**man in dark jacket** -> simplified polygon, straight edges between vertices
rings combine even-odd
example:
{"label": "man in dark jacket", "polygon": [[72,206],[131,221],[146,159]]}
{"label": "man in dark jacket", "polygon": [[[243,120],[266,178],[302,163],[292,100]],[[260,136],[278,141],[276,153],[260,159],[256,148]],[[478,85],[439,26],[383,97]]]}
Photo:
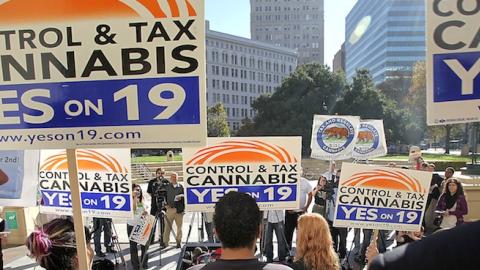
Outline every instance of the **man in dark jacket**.
{"label": "man in dark jacket", "polygon": [[394,249],[385,253],[374,256],[376,249],[375,245],[370,246],[368,253],[370,258],[374,257],[369,264],[368,270],[381,270],[386,269],[390,270],[403,269],[436,269],[434,270],[446,269],[450,270],[457,269],[477,269],[480,264],[480,246],[478,242],[478,237],[480,234],[480,221],[472,223],[461,225],[451,229],[440,231],[419,241],[413,242]]}

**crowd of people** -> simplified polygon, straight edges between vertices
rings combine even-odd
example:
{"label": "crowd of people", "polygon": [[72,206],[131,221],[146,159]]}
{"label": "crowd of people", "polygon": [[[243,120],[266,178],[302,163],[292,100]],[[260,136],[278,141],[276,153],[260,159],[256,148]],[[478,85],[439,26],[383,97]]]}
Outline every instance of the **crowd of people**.
{"label": "crowd of people", "polygon": [[[191,270],[240,269],[306,269],[310,270],[325,269],[340,269],[344,258],[348,257],[347,250],[347,236],[350,229],[333,227],[333,219],[338,186],[341,170],[335,170],[334,163],[327,172],[321,175],[313,189],[306,178],[300,177],[300,208],[295,210],[272,210],[261,212],[253,198],[243,193],[231,192],[222,197],[215,207],[215,212],[209,219],[204,218],[209,242],[220,241],[222,249],[220,258],[210,264],[192,266]],[[399,232],[379,231],[378,237],[373,235],[371,230],[355,230],[356,261],[361,264],[371,263],[368,269],[385,269],[391,262],[398,263],[406,255],[397,251],[417,242],[426,242],[428,246],[438,238],[452,238],[451,234],[462,235],[464,230],[478,231],[480,226],[461,226],[464,222],[463,216],[469,212],[462,184],[459,180],[453,177],[454,169],[449,166],[445,171],[445,178],[433,173],[422,230],[418,232]],[[135,220],[149,213],[159,218],[159,237],[157,241],[152,233],[152,242],[157,242],[163,247],[168,246],[173,223],[176,225],[175,236],[176,248],[181,246],[184,205],[183,186],[177,182],[177,175],[173,172],[167,180],[164,169],[158,169],[155,178],[149,181],[147,191],[152,199],[150,206],[146,205],[141,187],[134,183],[132,187],[133,207],[135,218],[127,222],[127,233],[131,233]],[[47,269],[78,269],[74,229],[71,219],[53,219],[28,236],[26,245],[32,255],[41,266]],[[148,269],[148,256],[144,246],[140,246],[142,256],[138,256],[138,244],[130,240],[131,265],[133,269]],[[107,252],[113,252],[108,228],[109,220],[94,220],[93,238],[100,240],[99,230],[105,234],[104,243]],[[278,261],[274,264],[273,239],[274,231],[278,242]],[[257,241],[261,238],[260,253],[266,256],[266,261],[262,262],[257,259]],[[434,171],[434,164],[422,163],[419,169]],[[95,241],[95,252],[97,256],[103,254],[100,243]],[[392,251],[388,251],[391,246],[388,240],[393,234],[396,244]],[[94,253],[91,246],[87,244],[89,258],[91,262]],[[296,246],[291,242],[296,229]],[[87,242],[89,243],[91,232],[86,230]],[[307,212],[313,202],[312,213]],[[449,230],[458,227],[469,229]],[[414,245],[416,250],[422,246]],[[360,241],[362,233],[364,242]]]}

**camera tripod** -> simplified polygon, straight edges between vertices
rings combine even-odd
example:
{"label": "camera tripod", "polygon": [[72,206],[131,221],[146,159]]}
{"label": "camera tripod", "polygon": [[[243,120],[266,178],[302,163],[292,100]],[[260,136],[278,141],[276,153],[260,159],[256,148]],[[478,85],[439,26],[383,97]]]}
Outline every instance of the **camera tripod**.
{"label": "camera tripod", "polygon": [[[164,230],[163,226],[165,225],[170,227],[171,232],[174,236],[174,238],[176,238],[176,234],[171,223],[170,222],[166,217],[165,219],[166,213],[160,209],[164,209],[165,205],[165,201],[162,201],[161,206],[157,212],[155,216],[155,220],[153,226],[155,229],[159,221],[160,223],[160,230],[159,235],[160,233],[161,245],[163,242],[163,233],[162,233]],[[145,246],[145,253],[146,253],[141,260],[140,269],[144,270],[143,265],[145,264],[145,260],[148,256],[147,257],[148,250],[155,236],[154,235],[154,230],[152,229],[150,236]],[[159,266],[163,265],[162,264],[162,250],[160,247],[159,254]],[[164,220],[167,222],[162,222],[162,220]],[[168,243],[164,243],[167,244],[168,246]]]}
{"label": "camera tripod", "polygon": [[[119,254],[120,260],[121,258],[121,263],[126,267],[127,265],[124,257],[122,251],[118,238],[118,234],[115,226],[112,220],[108,220],[107,223],[107,224],[111,226],[112,235],[111,240],[112,238],[112,246],[116,249]],[[114,252],[114,256],[115,264],[117,265],[119,264],[117,260],[117,254],[118,253]]]}

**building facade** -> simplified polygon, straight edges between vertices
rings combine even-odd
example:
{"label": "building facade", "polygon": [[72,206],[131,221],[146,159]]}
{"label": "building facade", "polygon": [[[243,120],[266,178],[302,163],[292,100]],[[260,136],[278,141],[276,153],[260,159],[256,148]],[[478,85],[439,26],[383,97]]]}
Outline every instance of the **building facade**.
{"label": "building facade", "polygon": [[324,63],[324,0],[250,0],[251,14],[250,18],[251,28],[251,38],[260,41],[297,50],[298,54],[298,63],[301,64],[312,62]]}
{"label": "building facade", "polygon": [[341,46],[341,48],[334,56],[334,58],[332,64],[332,69],[335,73],[336,72],[340,71],[345,72],[345,47],[343,43]]}
{"label": "building facade", "polygon": [[401,73],[408,76],[411,72],[415,62],[425,59],[426,48],[425,43],[425,0],[359,0],[346,17],[345,45],[346,71],[347,78],[351,79],[355,74],[356,69],[365,68],[369,70],[375,83],[379,83],[396,74]]}
{"label": "building facade", "polygon": [[206,38],[207,78],[207,103],[209,107],[221,102],[224,106],[228,117],[229,130],[237,131],[246,117],[253,119],[255,112],[251,106],[254,100],[260,96],[273,94],[287,76],[295,70],[297,63],[297,53],[291,49],[279,47],[269,44],[211,30],[210,30],[207,22]]}

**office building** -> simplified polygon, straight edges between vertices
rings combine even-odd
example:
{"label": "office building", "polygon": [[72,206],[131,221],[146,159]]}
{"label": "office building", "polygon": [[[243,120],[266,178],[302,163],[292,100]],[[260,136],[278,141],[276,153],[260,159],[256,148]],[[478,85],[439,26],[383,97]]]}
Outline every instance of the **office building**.
{"label": "office building", "polygon": [[297,63],[297,55],[294,50],[275,46],[270,44],[211,30],[207,21],[206,39],[207,57],[207,102],[209,107],[222,102],[227,113],[229,126],[232,131],[238,130],[243,119],[248,118],[253,119],[255,113],[251,106],[254,100],[260,96],[273,94],[287,76],[295,70]]}
{"label": "office building", "polygon": [[251,12],[250,20],[251,26],[251,38],[260,41],[297,50],[298,54],[298,63],[301,64],[312,62],[324,63],[324,0],[250,0]]}
{"label": "office building", "polygon": [[343,43],[341,46],[341,48],[334,56],[333,62],[332,65],[332,70],[335,72],[340,71],[345,72],[345,48]]}
{"label": "office building", "polygon": [[355,75],[356,69],[365,68],[369,70],[375,83],[379,83],[396,74],[410,75],[415,62],[425,59],[425,0],[358,0],[346,18],[345,48],[346,68],[346,75],[349,80]]}

